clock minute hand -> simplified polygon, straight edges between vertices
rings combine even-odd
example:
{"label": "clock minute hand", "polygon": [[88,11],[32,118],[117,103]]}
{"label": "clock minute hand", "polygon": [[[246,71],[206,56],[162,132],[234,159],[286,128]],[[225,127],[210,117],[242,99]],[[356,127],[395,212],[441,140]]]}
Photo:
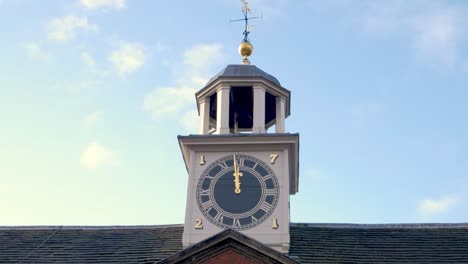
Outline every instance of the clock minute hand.
{"label": "clock minute hand", "polygon": [[236,194],[240,194],[241,191],[240,186],[241,185],[240,181],[240,177],[244,175],[240,172],[235,155],[233,155],[234,166],[234,170],[233,174],[234,178],[234,187],[235,185],[234,191]]}

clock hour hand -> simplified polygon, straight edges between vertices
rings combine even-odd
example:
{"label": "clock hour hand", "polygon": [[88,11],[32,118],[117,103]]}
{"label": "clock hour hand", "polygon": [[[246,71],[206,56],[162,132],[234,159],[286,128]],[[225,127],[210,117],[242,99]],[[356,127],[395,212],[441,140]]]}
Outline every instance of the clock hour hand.
{"label": "clock hour hand", "polygon": [[241,177],[244,175],[240,172],[239,167],[237,163],[236,156],[234,155],[233,154],[234,170],[233,174],[234,178],[234,191],[236,194],[240,194],[241,191],[240,186],[241,185],[240,178]]}

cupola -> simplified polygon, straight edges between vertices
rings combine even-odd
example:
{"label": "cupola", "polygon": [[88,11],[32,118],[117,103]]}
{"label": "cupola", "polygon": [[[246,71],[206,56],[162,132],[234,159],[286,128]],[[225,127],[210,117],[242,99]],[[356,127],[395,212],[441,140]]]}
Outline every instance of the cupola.
{"label": "cupola", "polygon": [[[290,115],[290,91],[284,88],[276,78],[260,69],[254,65],[246,64],[239,64],[237,65],[229,65],[211,79],[208,82],[201,90],[196,93],[196,98],[199,115],[201,119],[199,134],[206,134],[257,133],[266,133],[268,129],[274,125],[276,126],[276,133],[285,133],[285,119]],[[243,61],[248,60],[245,55]],[[243,54],[252,54],[247,52]]]}

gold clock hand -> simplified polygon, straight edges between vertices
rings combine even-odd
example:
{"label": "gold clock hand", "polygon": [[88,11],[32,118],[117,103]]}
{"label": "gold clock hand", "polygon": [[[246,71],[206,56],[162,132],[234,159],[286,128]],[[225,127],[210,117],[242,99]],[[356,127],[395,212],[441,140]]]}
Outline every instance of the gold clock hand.
{"label": "gold clock hand", "polygon": [[233,156],[234,170],[234,172],[237,172],[237,162],[235,154]]}
{"label": "gold clock hand", "polygon": [[240,186],[241,185],[240,178],[240,177],[244,175],[240,172],[239,167],[237,163],[236,157],[237,156],[233,155],[234,168],[234,172],[233,173],[235,186],[234,191],[236,194],[240,194],[241,191]]}

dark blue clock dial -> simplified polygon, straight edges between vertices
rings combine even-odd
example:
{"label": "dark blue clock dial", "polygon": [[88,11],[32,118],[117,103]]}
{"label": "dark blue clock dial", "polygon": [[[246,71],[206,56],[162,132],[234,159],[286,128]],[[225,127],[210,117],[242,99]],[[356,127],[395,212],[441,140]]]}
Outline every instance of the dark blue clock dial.
{"label": "dark blue clock dial", "polygon": [[[214,162],[204,171],[199,180],[196,193],[198,205],[201,211],[208,220],[219,227],[243,230],[251,228],[265,221],[273,212],[278,202],[279,194],[278,181],[274,173],[269,166],[262,161],[252,156],[240,154],[236,154],[222,158]],[[236,178],[236,173],[239,174]]]}

